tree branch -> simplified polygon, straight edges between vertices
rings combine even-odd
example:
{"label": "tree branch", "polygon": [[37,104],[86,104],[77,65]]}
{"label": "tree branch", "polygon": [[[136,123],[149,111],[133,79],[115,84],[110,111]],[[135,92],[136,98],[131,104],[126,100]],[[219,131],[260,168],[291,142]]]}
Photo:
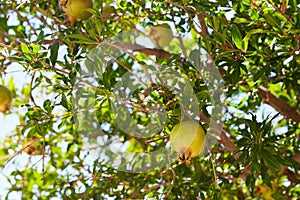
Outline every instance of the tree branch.
{"label": "tree branch", "polygon": [[201,34],[207,36],[209,36],[209,34],[207,26],[205,22],[205,15],[202,13],[201,13],[197,15],[199,22],[201,26]]}
{"label": "tree branch", "polygon": [[291,106],[283,100],[271,92],[266,88],[262,86],[259,86],[258,91],[259,96],[261,97],[263,102],[268,104],[271,106],[283,115],[286,119],[290,119],[296,122],[296,123],[300,123],[300,115],[299,111]]}
{"label": "tree branch", "polygon": [[104,42],[106,41],[102,42],[109,46],[113,48],[121,49],[122,50],[126,51],[130,50],[147,54],[148,55],[153,55],[157,57],[157,58],[164,59],[169,59],[173,54],[166,51],[162,49],[151,48],[147,48],[144,46],[138,44],[130,43],[118,42],[114,43]]}

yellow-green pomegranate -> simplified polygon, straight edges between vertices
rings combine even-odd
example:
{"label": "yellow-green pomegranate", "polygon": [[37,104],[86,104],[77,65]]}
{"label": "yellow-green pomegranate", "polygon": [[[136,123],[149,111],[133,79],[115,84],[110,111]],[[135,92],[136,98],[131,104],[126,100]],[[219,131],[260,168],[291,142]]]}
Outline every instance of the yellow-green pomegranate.
{"label": "yellow-green pomegranate", "polygon": [[173,33],[169,24],[160,24],[153,27],[151,27],[149,35],[150,38],[155,45],[156,47],[163,48],[169,45],[173,38]]}
{"label": "yellow-green pomegranate", "polygon": [[174,150],[179,153],[179,158],[182,162],[186,162],[188,165],[190,162],[191,158],[199,156],[203,151],[205,147],[206,143],[206,137],[205,132],[201,125],[195,121],[190,120],[188,121],[184,121],[179,123],[174,126],[172,130],[170,135],[170,139],[171,145]]}
{"label": "yellow-green pomegranate", "polygon": [[103,8],[102,13],[102,17],[106,19],[107,19],[111,18],[114,13],[115,13],[115,9],[114,7],[109,5],[105,5]]}
{"label": "yellow-green pomegranate", "polygon": [[72,26],[75,24],[76,20],[84,20],[88,19],[91,15],[91,13],[87,12],[86,9],[91,8],[93,7],[93,3],[92,0],[59,0],[59,4],[63,12],[65,13],[69,20]]}
{"label": "yellow-green pomegranate", "polygon": [[6,86],[2,85],[0,85],[0,111],[4,113],[5,113],[10,109],[10,105],[12,100],[12,93]]}
{"label": "yellow-green pomegranate", "polygon": [[23,145],[23,152],[24,152],[30,155],[42,155],[43,153],[43,138],[33,136],[35,137],[27,138],[25,139]]}

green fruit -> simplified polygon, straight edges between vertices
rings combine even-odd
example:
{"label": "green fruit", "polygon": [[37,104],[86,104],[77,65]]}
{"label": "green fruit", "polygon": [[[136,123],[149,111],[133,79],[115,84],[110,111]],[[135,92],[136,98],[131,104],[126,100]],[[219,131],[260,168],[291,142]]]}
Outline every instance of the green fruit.
{"label": "green fruit", "polygon": [[169,24],[161,24],[150,28],[150,38],[155,45],[156,47],[163,48],[169,45],[169,44],[173,38],[173,33]]}
{"label": "green fruit", "polygon": [[184,162],[190,163],[191,158],[199,156],[203,151],[205,147],[206,141],[206,137],[205,132],[201,125],[195,121],[183,121],[183,122],[176,124],[173,128],[170,135],[170,139],[171,145],[174,150],[179,153],[179,159]]}
{"label": "green fruit", "polygon": [[36,137],[30,137],[32,138],[27,138],[24,140],[23,147],[23,152],[24,152],[30,155],[42,155],[43,153],[43,142],[42,138]]}
{"label": "green fruit", "polygon": [[102,12],[102,16],[105,18],[110,18],[115,12],[115,8],[114,7],[109,5],[105,5],[103,8]]}
{"label": "green fruit", "polygon": [[12,93],[6,86],[0,85],[0,111],[4,113],[10,109],[10,105],[12,100]]}
{"label": "green fruit", "polygon": [[75,21],[78,19],[83,20],[88,19],[91,15],[91,13],[87,12],[86,9],[94,7],[93,6],[92,0],[60,0],[59,2],[60,6],[63,11],[67,16],[72,25],[74,25]]}

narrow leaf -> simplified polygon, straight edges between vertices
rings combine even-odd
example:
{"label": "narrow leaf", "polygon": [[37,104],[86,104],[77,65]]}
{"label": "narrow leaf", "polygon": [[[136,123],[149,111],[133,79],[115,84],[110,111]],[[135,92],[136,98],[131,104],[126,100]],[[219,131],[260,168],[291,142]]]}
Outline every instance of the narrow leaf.
{"label": "narrow leaf", "polygon": [[254,29],[250,31],[246,34],[246,35],[243,40],[244,44],[244,51],[247,51],[248,47],[249,40],[251,36],[251,35],[260,33],[264,33],[264,30],[262,29]]}
{"label": "narrow leaf", "polygon": [[243,48],[242,44],[243,45],[242,35],[237,26],[233,24],[232,29],[233,29],[232,32],[232,39],[238,49],[242,49]]}
{"label": "narrow leaf", "polygon": [[53,66],[56,64],[58,53],[59,47],[59,43],[56,43],[52,45],[50,51],[50,60]]}

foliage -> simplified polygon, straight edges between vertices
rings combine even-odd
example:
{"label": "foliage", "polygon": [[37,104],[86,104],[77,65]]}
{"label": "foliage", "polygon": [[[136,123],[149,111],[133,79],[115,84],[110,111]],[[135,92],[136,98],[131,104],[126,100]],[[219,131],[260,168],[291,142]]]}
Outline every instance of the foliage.
{"label": "foliage", "polygon": [[[10,1],[0,2],[0,83],[10,88],[14,96],[11,110],[0,120],[14,119],[18,125],[0,141],[0,163],[3,170],[11,168],[11,172],[5,175],[9,184],[4,199],[12,199],[16,193],[22,199],[106,199],[110,197],[117,199],[244,199],[264,198],[254,191],[263,184],[271,188],[276,185],[271,199],[297,199],[300,194],[300,139],[300,9],[296,0],[285,1],[273,0],[226,0],[214,1],[200,0],[144,1],[138,0],[94,1],[93,9],[87,10],[93,15],[85,21],[77,21],[74,27],[70,26],[58,5],[58,1]],[[163,152],[154,156],[150,153],[164,148],[168,151],[170,130],[182,119],[200,119],[210,141],[204,154],[199,157],[193,158],[190,165],[175,160],[173,153],[167,158]],[[125,46],[113,51],[110,45],[115,41],[131,41],[133,35],[146,32],[149,27],[168,22],[176,33],[169,46],[164,49]],[[213,59],[218,72],[205,78],[210,66],[201,66],[201,55],[205,50],[207,57]],[[26,153],[24,143],[29,137],[39,141],[28,145],[37,149],[41,155]],[[112,144],[138,161],[129,163],[126,156],[120,157]],[[144,84],[140,77],[155,77],[156,82]],[[209,89],[218,81],[222,83],[214,92]],[[213,121],[223,121],[222,126],[214,126]],[[190,40],[179,40],[184,35],[189,35]],[[196,46],[185,52],[183,46]],[[142,160],[138,158],[143,152],[146,156]],[[153,59],[160,67],[148,62]],[[107,55],[113,55],[110,61],[106,61]],[[107,6],[111,6],[110,12],[104,11]],[[155,168],[144,168],[148,163]],[[182,59],[184,52],[189,59]],[[137,171],[129,171],[130,166]]]}

